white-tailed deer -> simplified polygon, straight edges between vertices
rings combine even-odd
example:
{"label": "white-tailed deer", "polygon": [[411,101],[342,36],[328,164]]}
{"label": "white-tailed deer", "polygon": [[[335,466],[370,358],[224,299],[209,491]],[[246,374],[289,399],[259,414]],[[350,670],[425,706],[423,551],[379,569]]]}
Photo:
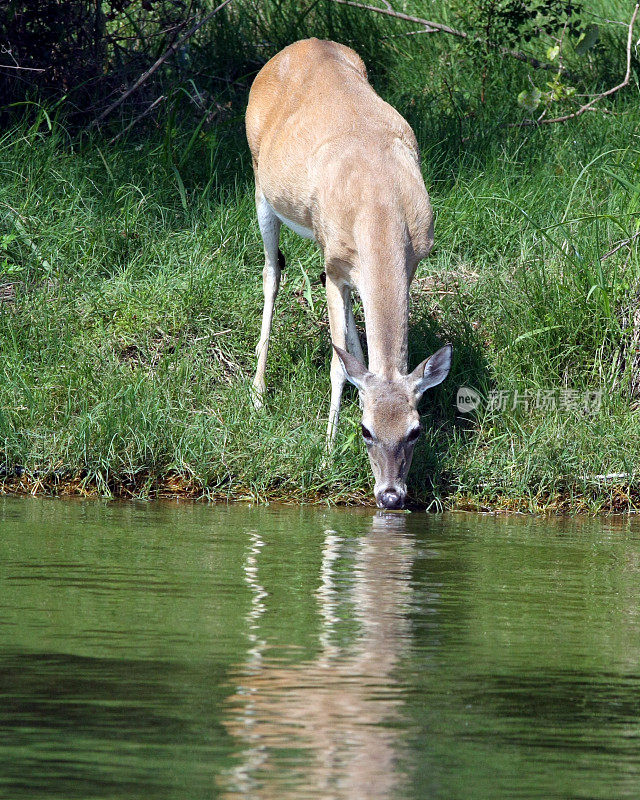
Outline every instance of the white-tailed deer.
{"label": "white-tailed deer", "polygon": [[[406,478],[420,429],[417,405],[423,392],[445,380],[451,365],[451,345],[446,345],[407,375],[407,348],[409,287],[418,262],[429,254],[433,243],[433,214],[421,173],[417,143],[409,123],[371,89],[363,62],[353,50],[334,42],[309,39],[288,46],[262,67],[251,88],[245,124],[255,172],[257,215],[266,253],[263,275],[264,307],[260,339],[256,349],[258,363],[254,381],[255,405],[261,406],[265,385],[264,377],[274,304],[279,285],[283,258],[278,248],[281,223],[320,244],[325,260],[327,306],[334,351],[331,366],[331,397],[327,434],[329,447],[334,440],[345,379],[357,386],[363,407],[362,430],[375,480],[375,496],[378,507],[400,508],[406,499]],[[351,307],[351,289],[358,291],[364,311],[369,367],[365,363]]]}

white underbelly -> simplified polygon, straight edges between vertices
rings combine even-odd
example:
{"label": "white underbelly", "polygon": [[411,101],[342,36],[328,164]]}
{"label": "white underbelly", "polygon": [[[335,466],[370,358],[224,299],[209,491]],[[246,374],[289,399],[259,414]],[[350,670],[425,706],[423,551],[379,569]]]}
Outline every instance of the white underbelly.
{"label": "white underbelly", "polygon": [[301,236],[308,239],[315,240],[312,230],[298,224],[286,218],[286,217],[279,213],[272,207],[273,211],[283,224],[296,233]]}

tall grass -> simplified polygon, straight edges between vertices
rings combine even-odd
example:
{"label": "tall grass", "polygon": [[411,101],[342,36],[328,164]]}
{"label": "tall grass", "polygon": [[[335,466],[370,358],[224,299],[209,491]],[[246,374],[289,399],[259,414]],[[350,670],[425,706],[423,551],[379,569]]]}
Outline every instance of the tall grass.
{"label": "tall grass", "polygon": [[[0,261],[5,301],[0,306],[0,441],[5,486],[48,491],[93,491],[138,496],[180,492],[213,497],[368,502],[372,480],[359,432],[356,396],[348,389],[335,454],[328,464],[322,450],[328,403],[330,346],[319,254],[313,245],[284,230],[281,245],[288,263],[277,304],[267,374],[269,389],[265,409],[255,413],[248,394],[260,321],[262,248],[253,207],[253,191],[239,105],[214,122],[184,117],[183,101],[175,96],[160,126],[137,129],[113,144],[96,133],[79,138],[46,109],[6,131],[0,141]],[[336,38],[357,38],[379,90],[411,120],[423,150],[423,170],[437,217],[435,252],[418,270],[412,296],[411,360],[415,364],[447,340],[454,344],[454,368],[447,382],[424,399],[425,435],[418,446],[409,482],[413,497],[433,507],[630,508],[638,501],[640,450],[638,366],[640,267],[636,240],[606,254],[638,230],[640,195],[637,89],[618,102],[613,115],[591,114],[566,125],[535,129],[508,128],[496,111],[527,76],[521,64],[508,65],[489,87],[485,104],[472,105],[472,80],[420,36],[391,39],[381,48],[379,21],[363,27],[362,16],[332,16]],[[454,401],[462,384],[482,394],[603,391],[601,408],[511,406],[498,412],[483,402],[474,414],[459,414]],[[266,49],[277,47],[309,21],[303,16],[273,36]],[[453,80],[459,97],[449,95],[443,83]]]}

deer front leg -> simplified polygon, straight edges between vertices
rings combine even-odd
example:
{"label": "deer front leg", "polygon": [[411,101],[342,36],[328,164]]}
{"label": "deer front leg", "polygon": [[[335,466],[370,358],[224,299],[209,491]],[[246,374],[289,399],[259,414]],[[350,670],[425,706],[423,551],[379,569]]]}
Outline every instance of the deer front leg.
{"label": "deer front leg", "polygon": [[[341,348],[346,349],[348,317],[350,309],[349,298],[349,287],[345,285],[340,286],[327,275],[326,288],[327,303],[332,343]],[[342,392],[346,378],[342,366],[335,350],[333,350],[330,372],[331,384],[331,396],[326,441],[326,450],[331,451],[334,442],[338,423]]]}
{"label": "deer front leg", "polygon": [[264,378],[268,352],[268,347],[273,315],[274,306],[280,282],[283,257],[278,248],[281,223],[259,189],[256,187],[256,207],[259,225],[264,245],[265,261],[263,272],[263,282],[264,304],[260,338],[256,347],[257,367],[253,383],[253,404],[256,409],[262,408],[264,400],[265,382]]}

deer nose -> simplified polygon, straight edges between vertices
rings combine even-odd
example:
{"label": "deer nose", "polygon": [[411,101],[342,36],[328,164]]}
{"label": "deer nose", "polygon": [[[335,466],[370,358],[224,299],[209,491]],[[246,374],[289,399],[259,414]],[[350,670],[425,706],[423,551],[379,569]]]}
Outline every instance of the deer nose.
{"label": "deer nose", "polygon": [[405,496],[400,494],[397,490],[390,488],[379,494],[377,500],[380,507],[387,509],[397,509],[403,507]]}

